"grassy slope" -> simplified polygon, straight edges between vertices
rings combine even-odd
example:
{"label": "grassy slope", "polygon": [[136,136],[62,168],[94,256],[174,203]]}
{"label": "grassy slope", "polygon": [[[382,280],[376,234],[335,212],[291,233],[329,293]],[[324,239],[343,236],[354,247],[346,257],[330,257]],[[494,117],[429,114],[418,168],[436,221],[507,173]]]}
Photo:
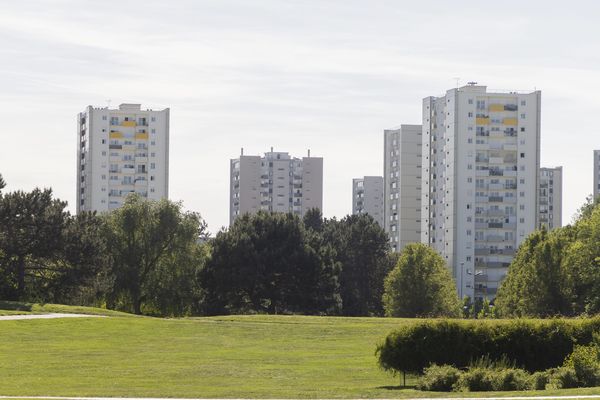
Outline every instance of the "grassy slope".
{"label": "grassy slope", "polygon": [[116,311],[99,308],[79,306],[73,306],[58,304],[47,304],[31,303],[7,301],[0,301],[0,316],[7,315],[41,314],[48,313],[71,313],[96,315],[117,316],[133,316],[133,315]]}
{"label": "grassy slope", "polygon": [[[398,379],[378,369],[374,355],[375,343],[403,320],[389,319],[296,317],[280,316],[241,316],[174,320],[148,318],[58,319],[54,320],[0,321],[0,395],[195,397],[289,398],[430,397],[436,394],[397,389]],[[597,392],[597,389],[559,392],[563,394]]]}

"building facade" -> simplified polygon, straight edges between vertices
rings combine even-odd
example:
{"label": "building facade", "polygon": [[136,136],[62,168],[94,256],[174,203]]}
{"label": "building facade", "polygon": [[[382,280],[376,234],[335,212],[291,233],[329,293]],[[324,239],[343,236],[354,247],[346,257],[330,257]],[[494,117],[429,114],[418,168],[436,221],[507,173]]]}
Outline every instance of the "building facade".
{"label": "building facade", "polygon": [[422,241],[437,250],[452,271],[460,297],[469,296],[473,299],[493,299],[519,244],[538,226],[538,185],[540,154],[540,114],[541,92],[522,93],[510,92],[487,92],[487,88],[473,83],[467,86],[449,90],[441,97],[428,97],[423,100],[423,132]]}
{"label": "building facade", "polygon": [[562,226],[562,167],[550,168],[540,168],[539,181],[539,207],[538,228],[541,229],[551,230]]}
{"label": "building facade", "polygon": [[356,215],[365,214],[371,215],[376,222],[382,227],[384,226],[383,215],[383,177],[379,176],[365,176],[362,178],[356,178],[352,180],[352,214]]}
{"label": "building facade", "polygon": [[408,243],[421,242],[421,206],[422,152],[422,125],[401,125],[399,128],[384,130],[384,229],[388,233],[393,251],[400,252]]}
{"label": "building facade", "polygon": [[230,224],[243,213],[255,213],[261,210],[272,212],[294,213],[303,217],[310,208],[317,208],[322,210],[323,196],[323,157],[311,157],[309,152],[307,157],[299,158],[292,157],[286,152],[274,152],[272,148],[264,157],[243,155],[243,150],[239,158],[230,160]]}
{"label": "building facade", "polygon": [[78,115],[77,128],[77,212],[86,211],[106,212],[120,207],[129,193],[137,193],[147,199],[157,200],[168,197],[169,159],[169,108],[159,111],[142,110],[140,104],[121,104],[118,109],[88,107]]}

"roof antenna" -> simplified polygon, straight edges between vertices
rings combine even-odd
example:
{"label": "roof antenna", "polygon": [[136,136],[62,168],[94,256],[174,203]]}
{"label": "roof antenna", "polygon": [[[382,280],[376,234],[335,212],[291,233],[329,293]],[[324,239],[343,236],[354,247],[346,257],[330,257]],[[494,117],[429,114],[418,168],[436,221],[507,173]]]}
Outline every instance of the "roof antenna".
{"label": "roof antenna", "polygon": [[460,77],[455,77],[452,79],[456,80],[456,88],[458,88],[460,84]]}
{"label": "roof antenna", "polygon": [[310,149],[308,149],[308,158],[310,158]]}
{"label": "roof antenna", "polygon": [[242,146],[241,148],[241,154],[243,157],[243,155],[244,150]]}

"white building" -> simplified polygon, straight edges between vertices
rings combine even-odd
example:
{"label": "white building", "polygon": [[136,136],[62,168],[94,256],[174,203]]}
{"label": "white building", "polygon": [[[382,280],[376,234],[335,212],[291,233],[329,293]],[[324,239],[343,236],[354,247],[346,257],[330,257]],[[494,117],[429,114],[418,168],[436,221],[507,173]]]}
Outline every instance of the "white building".
{"label": "white building", "polygon": [[384,228],[390,238],[390,243],[393,250],[399,252],[409,243],[420,242],[421,238],[421,216],[422,140],[422,125],[401,125],[399,128],[384,130]]}
{"label": "white building", "polygon": [[254,213],[260,210],[272,212],[294,213],[303,216],[310,208],[317,208],[322,210],[323,194],[323,159],[319,157],[310,157],[310,150],[307,157],[299,158],[293,158],[286,152],[267,152],[264,157],[258,156],[245,156],[242,149],[241,157],[230,160],[230,224],[234,221],[236,217],[245,213]]}
{"label": "white building", "polygon": [[77,144],[77,212],[86,211],[104,212],[120,207],[129,193],[137,193],[146,198],[156,200],[168,197],[169,149],[169,108],[159,111],[142,110],[140,104],[121,104],[118,109],[88,107],[78,115]]}
{"label": "white building", "polygon": [[423,100],[423,131],[422,242],[428,243],[443,256],[455,277],[459,295],[474,298],[494,298],[498,287],[503,278],[519,244],[538,226],[538,180],[540,153],[540,114],[541,92],[522,93],[510,92],[487,92],[486,87],[472,83],[467,86],[449,90],[441,97],[428,97]]}
{"label": "white building", "polygon": [[384,225],[383,218],[383,177],[379,176],[365,176],[362,178],[356,178],[352,180],[352,212],[354,215],[369,214],[382,228]]}
{"label": "white building", "polygon": [[562,167],[550,168],[540,168],[539,181],[539,207],[538,228],[541,229],[551,230],[562,226]]}
{"label": "white building", "polygon": [[594,164],[593,162],[594,168],[593,177],[594,181],[593,186],[593,198],[596,199],[600,194],[600,150],[594,150]]}

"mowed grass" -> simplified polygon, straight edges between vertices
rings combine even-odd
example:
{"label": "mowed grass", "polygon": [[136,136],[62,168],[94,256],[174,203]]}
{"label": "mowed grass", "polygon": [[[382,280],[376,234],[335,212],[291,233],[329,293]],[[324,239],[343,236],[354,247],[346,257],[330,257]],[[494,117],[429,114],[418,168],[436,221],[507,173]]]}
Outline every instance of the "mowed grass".
{"label": "mowed grass", "polygon": [[58,304],[52,304],[48,303],[44,304],[8,301],[0,301],[0,316],[13,315],[41,314],[52,313],[86,314],[91,315],[117,316],[128,317],[134,317],[134,315],[112,310],[100,308],[80,306],[74,306]]}
{"label": "mowed grass", "polygon": [[[0,395],[27,396],[219,397],[256,398],[354,398],[431,397],[445,395],[399,388],[400,377],[395,377],[379,369],[374,354],[376,343],[395,327],[407,322],[399,319],[311,317],[291,316],[245,316],[181,319],[135,318],[118,316],[106,318],[0,321]],[[576,394],[595,393],[597,388],[571,391],[541,392],[537,394]],[[414,384],[412,377],[408,377],[408,384]]]}

